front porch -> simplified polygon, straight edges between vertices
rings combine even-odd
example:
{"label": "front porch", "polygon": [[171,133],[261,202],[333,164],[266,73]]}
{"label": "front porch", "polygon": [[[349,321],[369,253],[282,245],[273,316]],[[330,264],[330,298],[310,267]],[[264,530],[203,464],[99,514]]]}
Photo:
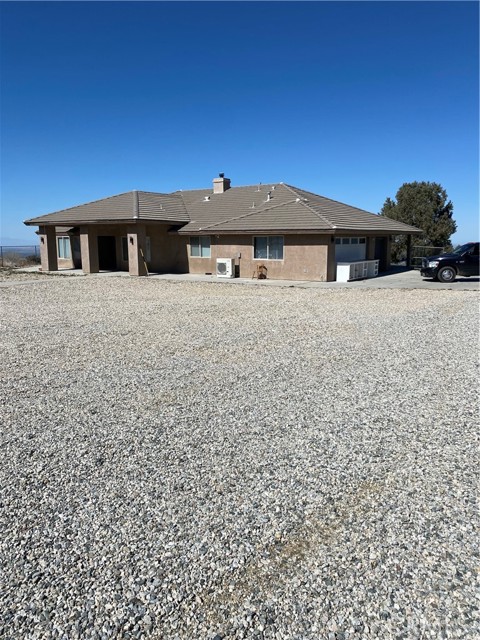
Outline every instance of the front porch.
{"label": "front porch", "polygon": [[[55,225],[41,226],[39,231],[41,266],[43,272],[53,272],[65,269],[80,269],[83,274],[124,271],[133,276],[145,276],[150,272],[162,273],[168,271],[188,270],[186,251],[186,243],[184,239],[169,233],[170,225],[132,223],[134,224],[93,224],[73,227],[67,231],[59,232]],[[69,245],[69,260],[62,256],[67,238]]]}

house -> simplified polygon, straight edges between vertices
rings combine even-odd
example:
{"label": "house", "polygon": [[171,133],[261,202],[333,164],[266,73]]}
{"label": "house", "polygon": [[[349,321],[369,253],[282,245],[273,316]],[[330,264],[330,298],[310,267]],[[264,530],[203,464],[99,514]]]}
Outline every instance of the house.
{"label": "house", "polygon": [[268,278],[279,279],[325,281],[335,281],[337,262],[378,259],[381,271],[389,268],[391,235],[420,235],[419,229],[283,183],[233,187],[230,180],[220,173],[210,189],[177,191],[168,194],[140,191],[128,192],[26,220],[25,224],[39,226],[42,270],[54,271],[61,267],[79,267],[86,273],[94,273],[104,270],[124,270],[135,276],[145,275],[149,272],[202,274],[215,273],[217,258],[233,258],[238,276],[250,278],[260,265],[268,272]]}

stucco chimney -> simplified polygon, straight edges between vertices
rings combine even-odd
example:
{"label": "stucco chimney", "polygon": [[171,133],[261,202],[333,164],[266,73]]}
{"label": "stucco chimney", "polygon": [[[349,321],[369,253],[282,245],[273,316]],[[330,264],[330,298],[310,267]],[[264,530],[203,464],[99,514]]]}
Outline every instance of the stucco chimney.
{"label": "stucco chimney", "polygon": [[230,188],[230,179],[224,177],[224,173],[219,173],[219,177],[214,179],[213,180],[213,193],[216,194],[224,192]]}

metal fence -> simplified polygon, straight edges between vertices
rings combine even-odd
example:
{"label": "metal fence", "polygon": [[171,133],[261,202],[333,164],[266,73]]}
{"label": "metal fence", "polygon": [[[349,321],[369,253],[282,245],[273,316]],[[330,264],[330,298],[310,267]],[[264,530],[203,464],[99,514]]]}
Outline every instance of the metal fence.
{"label": "metal fence", "polygon": [[430,257],[441,254],[444,250],[444,247],[425,246],[415,245],[417,246],[412,246],[411,265],[413,269],[420,269],[422,265],[422,259]]}
{"label": "metal fence", "polygon": [[36,245],[10,246],[0,245],[0,267],[21,267],[40,263],[40,247]]}

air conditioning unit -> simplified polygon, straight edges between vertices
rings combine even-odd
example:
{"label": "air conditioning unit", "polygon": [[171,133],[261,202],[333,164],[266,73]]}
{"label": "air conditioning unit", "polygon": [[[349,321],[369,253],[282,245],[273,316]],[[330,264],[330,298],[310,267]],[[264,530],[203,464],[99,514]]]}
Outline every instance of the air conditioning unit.
{"label": "air conditioning unit", "polygon": [[216,273],[217,277],[230,278],[235,278],[235,260],[231,258],[217,258],[216,263]]}

